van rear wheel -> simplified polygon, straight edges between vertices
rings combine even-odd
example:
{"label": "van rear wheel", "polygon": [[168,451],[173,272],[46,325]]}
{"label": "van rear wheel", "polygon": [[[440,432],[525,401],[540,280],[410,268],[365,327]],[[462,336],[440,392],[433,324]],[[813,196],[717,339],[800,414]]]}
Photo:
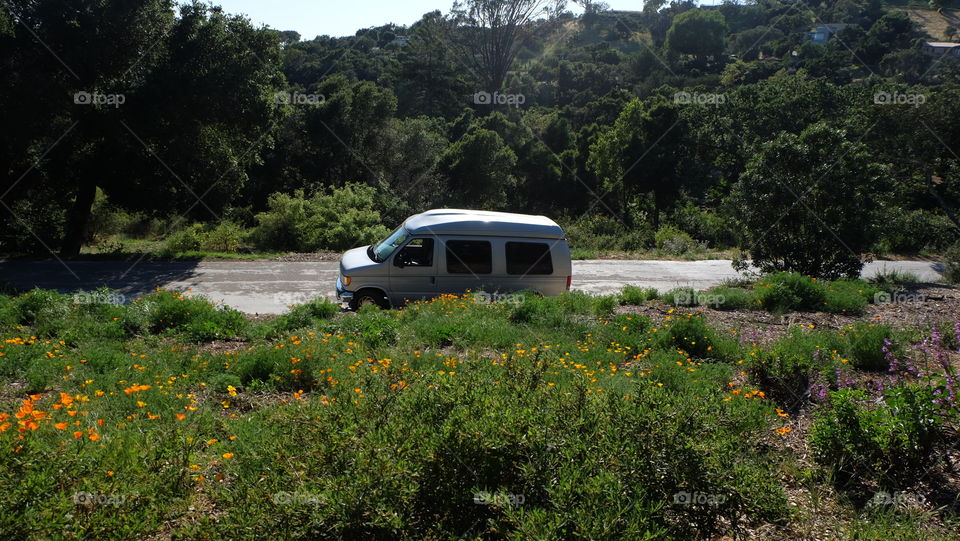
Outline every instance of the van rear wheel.
{"label": "van rear wheel", "polygon": [[350,305],[351,309],[355,311],[366,306],[377,306],[382,309],[389,309],[389,303],[386,297],[378,291],[374,290],[361,290],[354,295]]}

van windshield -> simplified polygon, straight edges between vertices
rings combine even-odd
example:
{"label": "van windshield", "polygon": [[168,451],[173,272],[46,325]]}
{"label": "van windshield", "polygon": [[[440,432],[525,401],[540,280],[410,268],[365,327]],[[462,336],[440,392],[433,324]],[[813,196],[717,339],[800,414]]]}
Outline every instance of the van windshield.
{"label": "van windshield", "polygon": [[409,234],[402,225],[385,239],[371,246],[368,251],[371,259],[377,262],[382,262],[389,258],[392,253],[405,242]]}

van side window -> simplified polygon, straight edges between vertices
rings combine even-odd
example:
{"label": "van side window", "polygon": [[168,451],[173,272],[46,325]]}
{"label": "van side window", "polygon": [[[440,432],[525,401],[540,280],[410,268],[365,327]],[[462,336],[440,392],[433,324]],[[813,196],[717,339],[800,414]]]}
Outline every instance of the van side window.
{"label": "van side window", "polygon": [[434,250],[434,240],[429,238],[414,238],[395,256],[394,264],[398,266],[408,266],[427,267],[432,266]]}
{"label": "van side window", "polygon": [[506,261],[507,273],[513,275],[549,275],[553,273],[552,258],[549,245],[542,243],[506,242]]}
{"label": "van side window", "polygon": [[482,241],[451,240],[446,242],[447,272],[453,274],[488,274],[492,272],[492,251],[490,242]]}

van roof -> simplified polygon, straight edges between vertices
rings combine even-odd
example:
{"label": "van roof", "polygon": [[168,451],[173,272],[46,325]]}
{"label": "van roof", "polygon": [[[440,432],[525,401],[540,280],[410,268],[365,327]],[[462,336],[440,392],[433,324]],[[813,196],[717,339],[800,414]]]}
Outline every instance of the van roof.
{"label": "van roof", "polygon": [[472,235],[505,236],[559,239],[564,238],[563,230],[556,222],[544,216],[539,216],[490,211],[455,209],[434,209],[410,217],[404,222],[404,226],[411,235],[423,234],[450,235]]}

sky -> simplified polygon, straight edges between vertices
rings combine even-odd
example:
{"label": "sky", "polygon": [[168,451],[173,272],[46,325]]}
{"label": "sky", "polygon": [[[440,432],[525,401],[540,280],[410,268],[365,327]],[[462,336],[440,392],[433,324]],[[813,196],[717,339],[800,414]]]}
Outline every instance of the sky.
{"label": "sky", "polygon": [[[220,4],[227,13],[246,14],[256,26],[264,24],[278,30],[296,30],[304,40],[312,39],[318,35],[344,36],[353,35],[359,29],[392,23],[409,26],[420,19],[423,14],[435,10],[447,13],[452,5],[454,0],[247,0],[212,0],[212,4]],[[606,0],[612,9],[631,10],[642,10],[643,0]],[[583,10],[569,9],[575,13]],[[568,2],[572,7],[576,7],[573,2]]]}

